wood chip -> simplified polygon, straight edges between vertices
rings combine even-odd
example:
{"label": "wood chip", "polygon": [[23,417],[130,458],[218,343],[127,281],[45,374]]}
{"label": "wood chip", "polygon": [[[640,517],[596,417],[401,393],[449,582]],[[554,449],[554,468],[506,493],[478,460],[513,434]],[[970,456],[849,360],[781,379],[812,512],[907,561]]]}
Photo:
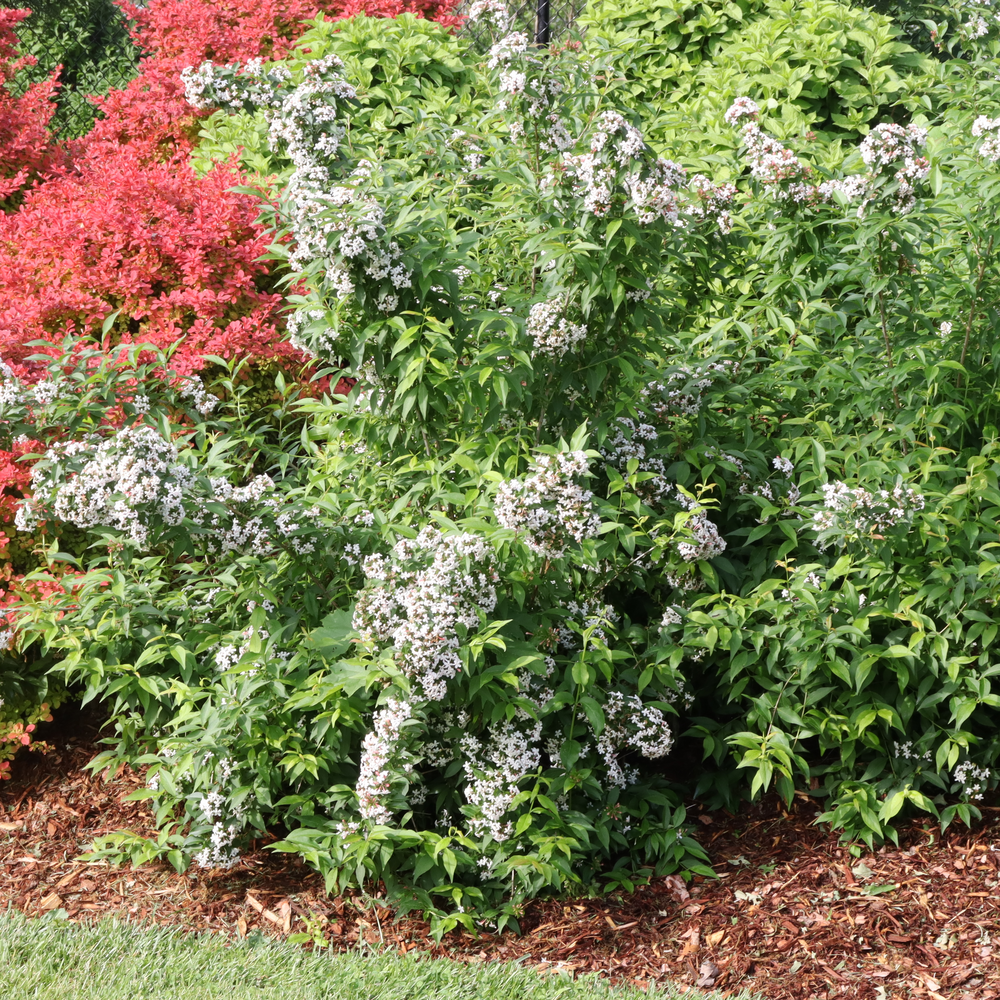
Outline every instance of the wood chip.
{"label": "wood chip", "polygon": [[[545,899],[525,904],[521,935],[453,932],[437,943],[416,916],[387,914],[378,928],[370,906],[357,896],[326,897],[321,877],[291,857],[249,847],[239,865],[226,873],[193,871],[180,877],[160,861],[133,872],[101,862],[71,863],[93,838],[127,828],[146,838],[155,833],[148,803],[124,801],[124,796],[145,783],[142,773],[127,771],[110,784],[81,770],[100,748],[95,744],[25,760],[25,777],[4,783],[0,846],[0,904],[36,914],[61,907],[83,919],[114,915],[202,931],[246,936],[252,927],[271,937],[288,935],[299,918],[327,917],[326,939],[333,950],[351,949],[372,941],[395,951],[478,961],[520,961],[576,974],[600,973],[615,983],[633,983],[650,990],[683,980],[706,989],[764,989],[769,1000],[811,1000],[826,996],[867,996],[878,983],[891,995],[912,992],[914,999],[999,1000],[1000,965],[982,937],[998,920],[1000,901],[990,884],[1000,870],[993,819],[933,837],[918,824],[900,828],[900,844],[854,858],[831,834],[814,826],[815,801],[800,797],[787,814],[767,800],[743,807],[737,817],[693,806],[688,812],[722,878],[658,878],[630,893],[591,899]],[[862,885],[899,885],[896,891],[872,897],[860,892]],[[761,897],[751,914],[735,892]],[[947,953],[931,947],[945,929],[950,934]],[[937,989],[917,979],[918,970],[930,975]],[[57,829],[50,838],[45,825],[54,818]],[[697,823],[699,813],[711,818],[711,824]],[[861,879],[861,863],[873,874]]]}

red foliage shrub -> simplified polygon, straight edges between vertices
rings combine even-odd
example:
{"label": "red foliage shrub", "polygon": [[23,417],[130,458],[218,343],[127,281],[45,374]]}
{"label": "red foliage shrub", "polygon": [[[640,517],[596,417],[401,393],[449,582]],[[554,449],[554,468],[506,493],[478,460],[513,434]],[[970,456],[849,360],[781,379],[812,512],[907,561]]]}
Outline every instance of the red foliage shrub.
{"label": "red foliage shrub", "polygon": [[296,352],[280,339],[278,326],[281,297],[266,290],[267,268],[257,261],[270,240],[254,221],[258,211],[251,198],[227,190],[241,181],[234,172],[220,168],[201,178],[179,163],[147,163],[130,145],[79,160],[74,171],[66,172],[29,192],[19,212],[0,219],[0,288],[17,289],[17,295],[0,297],[0,353],[9,361],[20,361],[35,350],[24,345],[40,338],[59,343],[67,333],[98,333],[106,316],[120,310],[112,334],[121,341],[143,340],[165,348],[182,339],[175,366],[186,372],[202,367],[202,354],[248,354],[258,359],[290,358]]}
{"label": "red foliage shrub", "polygon": [[[24,442],[14,445],[11,451],[0,451],[0,526],[8,526],[12,524],[19,499],[27,493],[31,479],[31,471],[29,466],[18,460],[24,455],[32,452],[38,445],[34,442]],[[0,529],[0,560],[7,552],[8,537]],[[4,579],[0,571],[0,587]]]}
{"label": "red foliage shrub", "polygon": [[59,156],[47,127],[55,108],[52,101],[58,86],[55,72],[49,79],[33,84],[19,97],[13,97],[8,87],[18,70],[37,61],[32,57],[18,57],[16,27],[29,14],[29,10],[0,9],[0,207],[35,178],[51,167]]}
{"label": "red foliage shrub", "polygon": [[[47,753],[51,748],[50,744],[34,741],[32,735],[36,728],[35,724],[26,724],[19,722],[8,722],[0,721],[0,780],[7,780],[11,778],[10,767],[10,761],[21,747],[26,747],[31,750]],[[42,716],[41,721],[53,721],[47,704],[42,704],[39,710]]]}

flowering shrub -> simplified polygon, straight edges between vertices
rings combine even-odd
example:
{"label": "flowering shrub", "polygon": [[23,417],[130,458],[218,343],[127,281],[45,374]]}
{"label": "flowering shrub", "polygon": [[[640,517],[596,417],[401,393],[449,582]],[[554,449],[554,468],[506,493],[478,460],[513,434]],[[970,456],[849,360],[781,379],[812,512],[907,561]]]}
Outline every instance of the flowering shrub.
{"label": "flowering shrub", "polygon": [[197,117],[185,102],[181,70],[209,59],[222,63],[237,59],[284,57],[306,26],[304,22],[322,12],[339,18],[363,14],[388,19],[407,12],[449,25],[457,23],[449,2],[437,0],[267,0],[249,5],[243,0],[154,0],[139,6],[124,1],[121,8],[135,21],[134,40],[146,54],[141,63],[139,76],[123,89],[95,102],[104,117],[86,139],[87,146],[102,143],[131,146],[153,159],[164,159],[173,151],[188,153],[197,134]]}
{"label": "flowering shrub", "polygon": [[[769,790],[815,797],[823,822],[870,844],[891,837],[904,810],[967,823],[996,784],[995,611],[1000,585],[993,548],[1000,498],[993,333],[1000,311],[989,277],[997,262],[999,186],[988,140],[1000,109],[990,51],[939,71],[915,59],[898,104],[879,90],[824,135],[799,136],[762,86],[740,86],[683,140],[703,158],[656,148],[609,66],[568,45],[540,54],[491,2],[476,5],[497,36],[484,65],[430,24],[316,21],[284,59],[195,59],[183,73],[185,95],[209,119],[193,161],[207,178],[247,139],[274,260],[286,271],[289,338],[320,372],[350,375],[347,397],[321,396],[267,369],[251,385],[225,357],[213,383],[192,382],[184,354],[133,344],[104,359],[76,348],[4,374],[4,432],[38,442],[31,497],[18,499],[20,524],[59,524],[84,536],[74,591],[25,606],[9,650],[112,705],[119,738],[94,765],[144,765],[159,837],[108,836],[95,854],[231,868],[248,839],[280,827],[274,849],[302,855],[334,889],[379,880],[398,907],[430,913],[437,929],[511,924],[524,898],[589,883],[628,887],[655,874],[705,872],[703,851],[685,831],[684,797],[729,808]],[[403,114],[360,71],[367,33],[419,70]],[[379,83],[401,89],[408,74],[384,69]]]}
{"label": "flowering shrub", "polygon": [[540,455],[524,480],[505,480],[498,484],[494,504],[495,515],[500,526],[517,531],[524,531],[524,541],[531,551],[550,558],[559,558],[573,542],[580,543],[586,538],[596,535],[600,527],[600,521],[592,504],[593,494],[577,485],[574,478],[589,473],[589,463],[584,452],[575,452],[570,454]]}

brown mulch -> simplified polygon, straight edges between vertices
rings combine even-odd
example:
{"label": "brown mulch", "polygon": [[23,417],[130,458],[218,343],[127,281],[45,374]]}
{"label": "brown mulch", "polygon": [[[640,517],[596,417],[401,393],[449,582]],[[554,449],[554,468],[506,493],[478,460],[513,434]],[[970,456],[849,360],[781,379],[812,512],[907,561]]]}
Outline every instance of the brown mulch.
{"label": "brown mulch", "polygon": [[59,746],[47,755],[20,755],[13,764],[15,778],[0,785],[0,912],[11,906],[31,915],[62,908],[72,920],[108,915],[244,936],[256,930],[279,937],[319,925],[334,950],[367,944],[473,961],[522,959],[539,968],[601,973],[619,982],[712,986],[725,993],[758,989],[770,1000],[825,998],[943,997],[982,1000],[1000,997],[1000,971],[990,939],[1000,932],[1000,834],[993,809],[977,827],[950,829],[942,841],[936,830],[915,825],[901,837],[901,844],[856,858],[812,824],[815,803],[798,800],[789,813],[773,802],[736,815],[694,813],[719,878],[685,884],[676,877],[661,879],[628,895],[531,903],[525,910],[521,936],[453,933],[435,945],[422,921],[406,918],[394,923],[390,914],[359,897],[326,898],[320,878],[293,857],[257,849],[230,871],[177,873],[159,864],[132,869],[76,860],[95,836],[127,828],[147,835],[152,832],[148,807],[121,799],[144,781],[128,771],[107,782],[82,769],[97,751],[94,726],[80,725],[76,733],[39,733]]}

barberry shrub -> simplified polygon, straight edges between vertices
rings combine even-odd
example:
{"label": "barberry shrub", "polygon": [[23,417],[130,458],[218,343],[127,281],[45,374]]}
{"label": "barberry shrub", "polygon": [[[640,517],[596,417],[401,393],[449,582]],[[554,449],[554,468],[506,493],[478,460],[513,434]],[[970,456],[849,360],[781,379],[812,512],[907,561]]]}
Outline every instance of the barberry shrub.
{"label": "barberry shrub", "polygon": [[93,123],[97,111],[89,97],[107,93],[110,88],[125,86],[135,74],[140,53],[129,36],[129,23],[113,0],[32,0],[29,16],[19,23],[17,30],[19,52],[31,58],[30,65],[23,65],[17,73],[13,88],[19,93],[32,85],[55,78],[58,83],[56,110],[50,122],[51,129],[61,140],[85,134]]}
{"label": "barberry shrub", "polygon": [[17,28],[31,11],[2,8],[0,12],[0,211],[8,212],[16,206],[21,191],[44,174],[57,160],[57,151],[48,127],[56,108],[54,101],[58,86],[54,73],[33,82],[15,96],[13,84],[19,73],[37,61],[33,57],[20,55]]}

